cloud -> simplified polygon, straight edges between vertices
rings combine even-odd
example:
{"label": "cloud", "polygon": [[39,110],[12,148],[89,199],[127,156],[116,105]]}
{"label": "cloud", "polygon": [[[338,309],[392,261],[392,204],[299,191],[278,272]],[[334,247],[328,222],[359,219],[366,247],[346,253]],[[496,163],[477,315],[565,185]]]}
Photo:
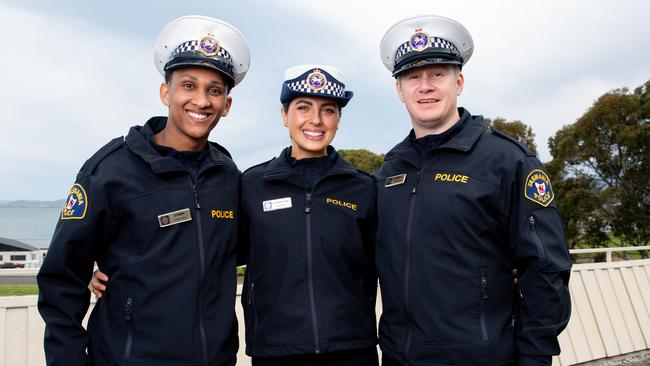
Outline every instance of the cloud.
{"label": "cloud", "polygon": [[[21,49],[12,50],[11,57],[0,57],[0,67],[3,71],[3,86],[0,90],[0,98],[3,102],[2,141],[0,153],[11,161],[3,166],[6,177],[0,185],[3,192],[11,192],[15,198],[31,198],[54,199],[63,196],[83,161],[111,138],[124,132],[138,115],[159,108],[156,94],[145,92],[144,87],[158,78],[153,74],[137,71],[151,69],[150,45],[144,48],[138,39],[126,39],[97,29],[83,22],[77,22],[56,16],[42,15],[0,5],[0,42],[5,45],[15,44]],[[14,38],[17,32],[20,36],[19,43]],[[137,60],[147,61],[147,67]]]}
{"label": "cloud", "polygon": [[338,148],[365,148],[384,153],[406,135],[410,128],[409,118],[394,92],[394,81],[379,59],[379,41],[386,30],[398,20],[415,14],[434,13],[458,19],[472,32],[476,46],[473,58],[465,68],[466,88],[459,102],[475,114],[521,120],[533,127],[542,161],[551,159],[545,141],[564,125],[573,122],[605,91],[626,86],[633,88],[650,79],[650,39],[646,35],[650,3],[627,0],[611,3],[596,4],[587,1],[530,3],[511,0],[495,2],[476,1],[444,2],[402,0],[398,6],[382,6],[375,2],[340,0],[313,2],[277,0],[262,3],[242,0],[236,7],[191,0],[180,3],[123,2],[103,3],[46,3],[30,0],[8,1],[0,5],[0,43],[14,46],[0,61],[4,87],[0,89],[3,110],[0,160],[6,177],[0,183],[2,199],[54,199],[63,197],[82,163],[111,138],[125,134],[130,126],[142,123],[151,116],[167,114],[157,95],[161,79],[152,64],[151,48],[161,25],[180,15],[198,13],[219,17],[237,26],[247,38],[252,52],[252,65],[246,78],[232,93],[234,104],[230,115],[221,121],[210,137],[228,148],[242,169],[271,158],[290,142],[279,118],[279,92],[284,69],[300,63],[327,63],[343,69],[348,87],[356,94],[344,111],[340,129],[334,144]]}
{"label": "cloud", "polygon": [[[524,2],[513,0],[495,2],[471,1],[435,3],[428,1],[401,1],[398,7],[377,7],[363,1],[334,0],[326,2],[301,2],[293,4],[306,13],[331,14],[331,9],[337,9],[336,16],[325,16],[331,27],[348,39],[336,38],[341,48],[356,56],[354,64],[345,64],[344,71],[351,70],[361,89],[355,102],[364,115],[372,115],[376,126],[391,136],[403,129],[395,127],[409,122],[408,118],[392,92],[392,85],[379,59],[378,50],[379,41],[389,27],[401,19],[418,14],[433,13],[453,18],[464,24],[472,34],[475,44],[475,54],[465,68],[466,88],[458,102],[474,113],[491,117],[502,116],[508,119],[519,119],[533,127],[541,159],[548,162],[551,158],[547,145],[548,138],[564,125],[574,122],[593,102],[597,97],[612,89],[626,86],[633,88],[650,79],[650,63],[646,62],[650,54],[650,40],[647,36],[647,15],[650,11],[650,3],[631,0],[597,4],[585,0],[568,2],[556,0],[541,2]],[[380,94],[381,102],[362,100],[365,93]],[[384,139],[375,132],[370,139],[398,141],[396,136]],[[391,93],[378,93],[375,89],[386,90],[391,89]],[[383,149],[392,146],[381,142]]]}

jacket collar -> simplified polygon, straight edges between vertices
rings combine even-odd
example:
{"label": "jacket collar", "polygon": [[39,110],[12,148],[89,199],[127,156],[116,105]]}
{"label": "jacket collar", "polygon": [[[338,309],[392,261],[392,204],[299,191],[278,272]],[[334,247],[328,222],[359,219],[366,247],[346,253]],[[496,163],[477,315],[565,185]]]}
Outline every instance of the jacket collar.
{"label": "jacket collar", "polygon": [[[152,136],[161,131],[165,128],[167,121],[167,117],[153,117],[148,120],[144,126],[133,126],[124,140],[131,151],[142,159],[150,168],[154,174],[158,174],[172,172],[187,172],[188,170],[181,161],[175,158],[161,155],[149,142],[145,136],[148,135]],[[200,169],[201,172],[209,167],[219,165],[227,165],[236,167],[228,151],[217,143],[212,142],[208,142],[208,153]]]}
{"label": "jacket collar", "polygon": [[[472,149],[486,128],[484,121],[482,116],[472,116],[469,111],[463,108],[459,108],[459,113],[461,117],[458,123],[464,122],[464,126],[454,135],[447,141],[446,141],[433,150],[446,149],[456,150],[466,152]],[[413,145],[408,136],[386,154],[385,160],[398,159],[404,160],[414,166],[419,167],[423,161],[420,152]]]}
{"label": "jacket collar", "polygon": [[[286,147],[279,156],[270,161],[264,171],[263,179],[268,182],[273,181],[285,181],[303,187],[302,179],[298,177],[296,169],[289,164],[287,157],[291,148]],[[337,154],[337,155],[331,168],[325,174],[322,179],[329,176],[338,175],[356,175],[359,173],[356,169]],[[336,151],[332,146],[328,146],[328,155],[330,155]]]}

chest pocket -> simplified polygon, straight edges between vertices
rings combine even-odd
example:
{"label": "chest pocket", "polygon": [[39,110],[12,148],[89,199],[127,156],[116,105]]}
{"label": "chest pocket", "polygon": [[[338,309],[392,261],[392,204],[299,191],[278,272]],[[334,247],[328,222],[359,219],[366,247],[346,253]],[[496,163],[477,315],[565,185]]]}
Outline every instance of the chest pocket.
{"label": "chest pocket", "polygon": [[451,204],[462,204],[463,199],[472,202],[477,202],[482,205],[487,203],[492,204],[497,200],[498,188],[496,184],[467,173],[435,169],[428,172],[428,176],[421,180],[421,183],[440,195],[440,199],[446,201]]}
{"label": "chest pocket", "polygon": [[484,226],[488,227],[488,223],[494,222],[494,212],[500,212],[499,203],[499,187],[494,183],[464,172],[434,169],[428,171],[420,180],[420,189],[424,196],[428,210],[422,210],[424,215],[432,216],[428,219],[449,224],[464,222],[476,228]]}

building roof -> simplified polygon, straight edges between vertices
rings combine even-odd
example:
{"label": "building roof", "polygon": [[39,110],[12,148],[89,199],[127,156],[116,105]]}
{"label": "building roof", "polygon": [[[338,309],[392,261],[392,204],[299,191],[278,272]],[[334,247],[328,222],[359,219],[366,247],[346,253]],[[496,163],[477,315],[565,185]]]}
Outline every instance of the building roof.
{"label": "building roof", "polygon": [[4,252],[17,251],[35,251],[39,249],[30,245],[13,239],[5,238],[0,237],[0,251]]}

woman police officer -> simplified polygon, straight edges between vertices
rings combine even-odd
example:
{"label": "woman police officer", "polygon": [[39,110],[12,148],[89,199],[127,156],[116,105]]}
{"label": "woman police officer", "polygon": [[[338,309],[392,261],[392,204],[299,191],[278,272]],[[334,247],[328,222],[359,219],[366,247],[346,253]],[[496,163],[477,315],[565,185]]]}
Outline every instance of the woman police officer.
{"label": "woman police officer", "polygon": [[[354,94],[346,89],[339,69],[324,65],[299,65],[286,70],[281,93],[281,116],[291,138],[291,146],[284,149],[278,157],[249,169],[242,174],[240,190],[240,260],[247,263],[242,300],[245,315],[246,335],[246,353],[252,357],[253,366],[302,365],[377,366],[375,305],[377,282],[374,260],[375,202],[376,188],[372,177],[357,170],[343,159],[330,144],[338,128],[342,110]],[[96,289],[102,286],[94,281]]]}

